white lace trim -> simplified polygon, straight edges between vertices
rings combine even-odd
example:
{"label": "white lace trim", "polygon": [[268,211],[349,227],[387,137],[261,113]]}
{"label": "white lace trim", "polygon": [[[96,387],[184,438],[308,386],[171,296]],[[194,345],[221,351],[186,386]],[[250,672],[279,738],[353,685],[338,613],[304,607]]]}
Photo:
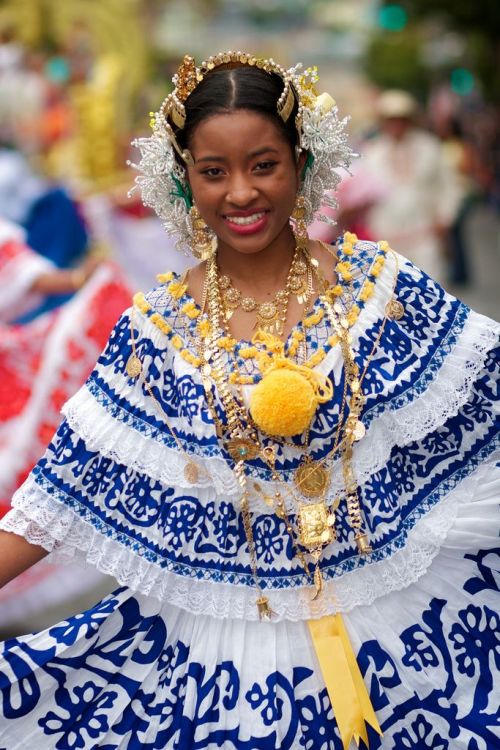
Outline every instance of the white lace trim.
{"label": "white lace trim", "polygon": [[[131,589],[175,605],[194,614],[203,614],[221,618],[257,619],[255,590],[246,586],[202,581],[167,571],[137,555],[117,541],[95,530],[87,520],[81,518],[69,508],[41,490],[31,478],[16,495],[15,506],[0,522],[0,528],[24,536],[28,541],[52,552],[51,561],[78,561],[94,565],[103,573],[109,574]],[[360,605],[367,605],[387,593],[405,588],[419,579],[428,569],[441,547],[454,522],[461,504],[472,503],[476,487],[486,480],[500,454],[496,454],[440,501],[437,505],[418,521],[409,533],[405,546],[385,559],[365,565],[326,583],[324,593],[317,602],[311,602],[311,588],[303,588],[269,591],[269,600],[277,618],[295,621],[321,617],[338,611],[346,612]],[[466,526],[458,529],[462,547],[468,530]],[[487,522],[484,531],[485,535],[494,534],[493,523]],[[489,496],[476,499],[476,504],[488,502]],[[498,492],[499,481],[492,484],[492,491]]]}
{"label": "white lace trim", "polygon": [[239,490],[232,471],[225,460],[219,457],[201,457],[194,453],[191,458],[200,468],[197,481],[193,483],[186,480],[184,470],[188,462],[187,456],[181,454],[178,448],[171,448],[142,433],[111,416],[105,407],[101,406],[85,386],[63,406],[63,412],[70,426],[84,441],[89,450],[99,452],[104,456],[163,483],[168,486],[187,488],[215,488],[216,494],[233,495]]}
{"label": "white lace trim", "polygon": [[394,445],[403,446],[420,439],[434,431],[455,415],[468,400],[474,384],[482,370],[489,352],[498,342],[500,326],[484,316],[471,311],[462,331],[454,347],[444,360],[437,374],[422,394],[404,406],[392,408],[386,407],[381,415],[374,418],[365,436],[354,448],[354,463],[358,483],[363,484],[386,464]]}
{"label": "white lace trim", "polygon": [[[426,386],[422,394],[404,406],[387,404],[382,413],[374,418],[365,437],[354,447],[354,464],[359,485],[363,485],[372,475],[383,467],[395,445],[403,446],[432,432],[455,414],[467,400],[489,352],[497,342],[500,325],[472,311],[454,347],[444,360],[434,379]],[[200,468],[198,479],[194,484],[186,480],[184,473],[187,459],[177,448],[171,448],[149,436],[116,419],[84,387],[64,405],[63,411],[71,427],[85,442],[88,448],[167,485],[189,489],[213,487],[217,494],[235,500],[241,495],[232,470],[223,457],[192,455]],[[329,494],[333,497],[342,490],[340,472],[333,471]],[[109,383],[115,390],[124,391],[123,378],[114,375]],[[252,501],[263,513],[272,511],[255,497]],[[183,361],[178,367],[191,367]],[[182,428],[190,429],[186,422]]]}

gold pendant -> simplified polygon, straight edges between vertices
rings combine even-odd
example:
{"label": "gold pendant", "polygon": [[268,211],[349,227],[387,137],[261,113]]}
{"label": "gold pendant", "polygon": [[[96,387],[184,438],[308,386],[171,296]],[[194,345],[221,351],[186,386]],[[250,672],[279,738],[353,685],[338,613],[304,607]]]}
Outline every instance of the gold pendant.
{"label": "gold pendant", "polygon": [[226,444],[227,449],[234,461],[246,461],[254,459],[260,453],[260,446],[254,441],[244,437],[239,438],[231,438]]}
{"label": "gold pendant", "polygon": [[393,320],[400,320],[404,316],[405,310],[403,305],[400,301],[393,297],[387,304],[385,310],[387,317]]}
{"label": "gold pendant", "polygon": [[356,417],[350,417],[347,422],[346,429],[350,438],[352,442],[356,442],[360,440],[364,437],[366,433],[366,429],[363,423]]}
{"label": "gold pendant", "polygon": [[358,548],[359,553],[363,555],[368,554],[372,552],[372,548],[370,544],[366,533],[359,533],[355,536],[355,540]]}
{"label": "gold pendant", "polygon": [[258,598],[256,602],[258,610],[259,618],[261,620],[270,620],[275,613],[272,610],[269,604],[269,599],[263,595]]}
{"label": "gold pendant", "polygon": [[193,461],[188,461],[184,467],[184,476],[187,482],[191,484],[195,484],[198,480],[199,476],[199,468],[197,464]]}
{"label": "gold pendant", "polygon": [[334,517],[330,516],[326,504],[323,502],[313,504],[300,506],[298,516],[298,523],[300,543],[307,548],[320,548],[334,541],[336,537],[334,526]]}
{"label": "gold pendant", "polygon": [[140,359],[134,354],[132,354],[127,361],[126,366],[126,371],[128,376],[135,379],[141,374],[142,370],[142,364]]}
{"label": "gold pendant", "polygon": [[315,593],[313,597],[312,602],[318,599],[324,588],[324,584],[322,574],[318,563],[315,568],[314,577]]}
{"label": "gold pendant", "polygon": [[330,476],[328,470],[319,462],[306,461],[295,471],[294,480],[297,487],[302,494],[307,497],[317,497],[323,495],[327,488],[330,482]]}
{"label": "gold pendant", "polygon": [[276,444],[271,446],[264,446],[261,451],[262,457],[266,463],[274,469],[276,461],[277,449]]}

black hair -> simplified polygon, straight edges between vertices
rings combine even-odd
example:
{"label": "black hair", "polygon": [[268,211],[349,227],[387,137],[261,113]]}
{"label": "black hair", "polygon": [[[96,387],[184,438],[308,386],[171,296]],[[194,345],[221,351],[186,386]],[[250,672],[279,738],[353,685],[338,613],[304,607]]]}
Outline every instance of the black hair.
{"label": "black hair", "polygon": [[196,127],[203,121],[214,115],[228,113],[241,109],[257,112],[274,122],[294,153],[298,142],[298,137],[295,122],[298,106],[296,101],[286,124],[277,112],[277,103],[283,91],[284,83],[281,77],[275,73],[268,73],[256,67],[240,67],[216,69],[208,73],[187,99],[185,103],[186,119],[185,127],[181,130],[175,129],[177,141],[182,149],[189,148],[190,141]]}

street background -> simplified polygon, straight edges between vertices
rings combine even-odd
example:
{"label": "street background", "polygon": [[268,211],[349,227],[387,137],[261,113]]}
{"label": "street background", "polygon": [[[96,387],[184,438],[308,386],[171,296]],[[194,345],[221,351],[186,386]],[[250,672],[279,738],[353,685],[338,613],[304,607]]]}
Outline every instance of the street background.
{"label": "street background", "polygon": [[[287,67],[297,62],[318,67],[320,91],[327,91],[336,99],[341,115],[351,116],[350,131],[362,157],[381,133],[379,95],[388,88],[408,91],[418,104],[412,121],[440,145],[451,175],[443,190],[459,194],[453,214],[439,230],[438,250],[443,286],[479,312],[500,319],[500,160],[499,121],[500,5],[494,0],[399,0],[63,0],[0,0],[0,215],[23,226],[30,236],[33,208],[47,192],[62,191],[78,214],[84,239],[61,256],[50,252],[52,234],[63,226],[45,216],[43,240],[29,244],[61,268],[74,268],[86,255],[118,262],[131,292],[153,285],[155,273],[185,264],[155,218],[142,208],[137,196],[127,196],[135,175],[125,162],[138,156],[130,146],[132,138],[149,133],[149,117],[171,89],[171,77],[187,51],[199,61],[217,51],[240,50],[275,59]],[[58,596],[46,585],[38,606],[8,616],[9,600],[0,600],[0,627],[6,635],[44,626],[92,601],[113,584],[106,579],[75,595]],[[339,228],[351,217],[370,235],[369,213],[376,198],[374,189],[371,199],[359,198],[344,213],[340,194]],[[43,315],[54,304],[49,301],[32,315]]]}

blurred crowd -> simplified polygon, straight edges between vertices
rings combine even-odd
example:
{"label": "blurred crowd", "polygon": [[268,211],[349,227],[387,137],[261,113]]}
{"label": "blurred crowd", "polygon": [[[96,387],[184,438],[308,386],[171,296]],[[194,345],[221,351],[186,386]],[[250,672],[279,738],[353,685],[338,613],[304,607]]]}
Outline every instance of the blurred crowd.
{"label": "blurred crowd", "polygon": [[[496,147],[494,127],[486,140],[484,132],[479,132],[476,140],[473,130],[466,131],[463,124],[466,119],[451,94],[446,105],[445,92],[429,102],[428,112],[424,111],[410,93],[400,90],[388,90],[380,94],[376,103],[377,122],[358,141],[359,161],[353,165],[352,174],[344,179],[336,196],[339,206],[336,217],[341,229],[351,229],[361,238],[375,240],[383,237],[396,249],[444,285],[466,285],[472,282],[472,263],[467,221],[475,206],[481,203],[497,208],[498,188],[491,154]],[[312,229],[321,239],[332,241],[336,233],[318,222]],[[484,117],[483,122],[486,131],[489,118]]]}
{"label": "blurred crowd", "polygon": [[[122,63],[111,55],[95,56],[84,29],[76,27],[63,47],[46,52],[27,50],[5,30],[0,38],[0,515],[7,510],[12,494],[36,461],[57,425],[61,406],[86,378],[120,312],[129,304],[132,292],[153,286],[156,273],[171,268],[180,272],[189,261],[174,250],[159,221],[143,208],[137,195],[126,195],[134,179],[123,171],[134,126],[119,128]],[[377,99],[376,119],[356,138],[360,156],[337,193],[336,228],[317,221],[311,229],[311,236],[332,242],[344,228],[355,232],[361,239],[384,239],[444,284],[467,285],[474,281],[468,221],[478,203],[498,207],[500,193],[494,155],[498,152],[498,138],[493,115],[476,103],[473,119],[448,89],[436,90],[424,109],[407,91],[383,91]],[[24,607],[33,588],[50,603],[68,589],[46,581],[68,573],[49,568],[28,574],[0,596],[0,630]],[[95,585],[95,577],[78,576],[80,587]]]}

